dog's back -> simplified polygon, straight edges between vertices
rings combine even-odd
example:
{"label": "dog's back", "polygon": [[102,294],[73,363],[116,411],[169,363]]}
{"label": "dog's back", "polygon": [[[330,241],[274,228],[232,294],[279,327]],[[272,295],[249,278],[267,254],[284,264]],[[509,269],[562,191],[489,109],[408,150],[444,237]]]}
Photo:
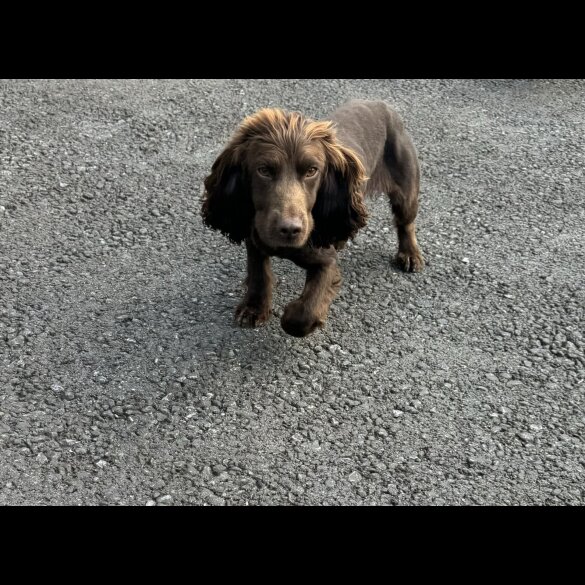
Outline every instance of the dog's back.
{"label": "dog's back", "polygon": [[384,192],[389,194],[398,187],[405,191],[418,193],[420,172],[415,147],[399,115],[383,101],[375,101],[355,99],[347,102],[334,111],[331,118],[335,123],[339,140],[359,155],[368,175],[367,193],[375,193]]}

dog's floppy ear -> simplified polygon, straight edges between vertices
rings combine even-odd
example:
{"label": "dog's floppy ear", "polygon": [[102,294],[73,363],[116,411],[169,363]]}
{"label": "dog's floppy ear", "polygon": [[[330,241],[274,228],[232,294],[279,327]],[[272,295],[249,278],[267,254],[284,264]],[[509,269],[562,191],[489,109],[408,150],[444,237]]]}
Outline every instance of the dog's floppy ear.
{"label": "dog's floppy ear", "polygon": [[217,158],[212,166],[211,173],[204,181],[205,190],[201,213],[204,223],[210,227],[220,231],[232,241],[239,244],[250,235],[254,214],[254,210],[248,181],[245,170],[239,159],[240,144],[233,139]]}
{"label": "dog's floppy ear", "polygon": [[315,226],[311,238],[313,245],[320,247],[324,247],[342,242],[354,237],[359,229],[365,226],[367,217],[367,210],[363,202],[364,188],[366,177],[365,170],[360,160],[354,152],[335,142],[326,146],[328,157],[328,166],[318,192],[316,202],[312,210]]}

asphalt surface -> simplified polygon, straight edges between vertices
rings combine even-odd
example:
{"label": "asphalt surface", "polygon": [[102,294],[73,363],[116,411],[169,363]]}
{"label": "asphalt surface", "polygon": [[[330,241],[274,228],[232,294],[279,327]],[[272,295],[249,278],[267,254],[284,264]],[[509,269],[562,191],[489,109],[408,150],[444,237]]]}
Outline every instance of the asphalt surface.
{"label": "asphalt surface", "polygon": [[[0,86],[0,504],[213,505],[389,505],[576,505],[585,503],[585,360],[584,356],[585,254],[585,80],[273,80],[43,81],[3,81]],[[278,323],[284,306],[302,292],[303,272],[288,261],[275,259],[274,317],[267,326],[255,330],[235,328],[232,316],[242,294],[246,252],[204,226],[199,216],[202,182],[218,152],[243,117],[264,106],[279,106],[324,119],[340,102],[352,98],[384,99],[401,113],[417,147],[423,172],[417,237],[429,264],[422,274],[403,274],[391,264],[397,242],[386,200],[371,200],[369,224],[340,256],[344,282],[325,329],[301,340],[286,335]]]}

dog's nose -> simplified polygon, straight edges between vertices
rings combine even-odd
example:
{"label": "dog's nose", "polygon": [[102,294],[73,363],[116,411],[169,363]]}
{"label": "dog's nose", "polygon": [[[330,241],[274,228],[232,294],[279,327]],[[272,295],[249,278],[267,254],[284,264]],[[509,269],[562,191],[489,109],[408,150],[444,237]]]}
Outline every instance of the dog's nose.
{"label": "dog's nose", "polygon": [[281,235],[288,238],[292,238],[297,236],[301,233],[302,229],[302,220],[299,218],[289,218],[281,221],[278,228]]}

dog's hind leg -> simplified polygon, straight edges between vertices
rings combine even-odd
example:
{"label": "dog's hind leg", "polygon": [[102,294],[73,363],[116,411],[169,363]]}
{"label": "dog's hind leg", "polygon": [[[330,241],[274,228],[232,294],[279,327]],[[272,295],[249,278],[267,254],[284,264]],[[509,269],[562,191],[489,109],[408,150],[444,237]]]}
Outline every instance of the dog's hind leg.
{"label": "dog's hind leg", "polygon": [[416,152],[409,135],[405,132],[400,132],[389,136],[384,152],[384,163],[385,169],[389,174],[385,183],[385,190],[389,197],[397,231],[398,239],[398,252],[396,256],[396,261],[400,268],[408,272],[417,272],[422,270],[424,266],[424,260],[418,245],[415,230],[415,220],[418,210],[418,201],[420,177],[420,172]]}
{"label": "dog's hind leg", "polygon": [[418,203],[417,198],[413,199],[413,194],[406,195],[394,189],[389,195],[398,237],[398,252],[396,256],[396,261],[400,268],[408,272],[418,272],[422,270],[424,266],[424,260],[417,242],[415,227],[415,219],[418,208]]}

